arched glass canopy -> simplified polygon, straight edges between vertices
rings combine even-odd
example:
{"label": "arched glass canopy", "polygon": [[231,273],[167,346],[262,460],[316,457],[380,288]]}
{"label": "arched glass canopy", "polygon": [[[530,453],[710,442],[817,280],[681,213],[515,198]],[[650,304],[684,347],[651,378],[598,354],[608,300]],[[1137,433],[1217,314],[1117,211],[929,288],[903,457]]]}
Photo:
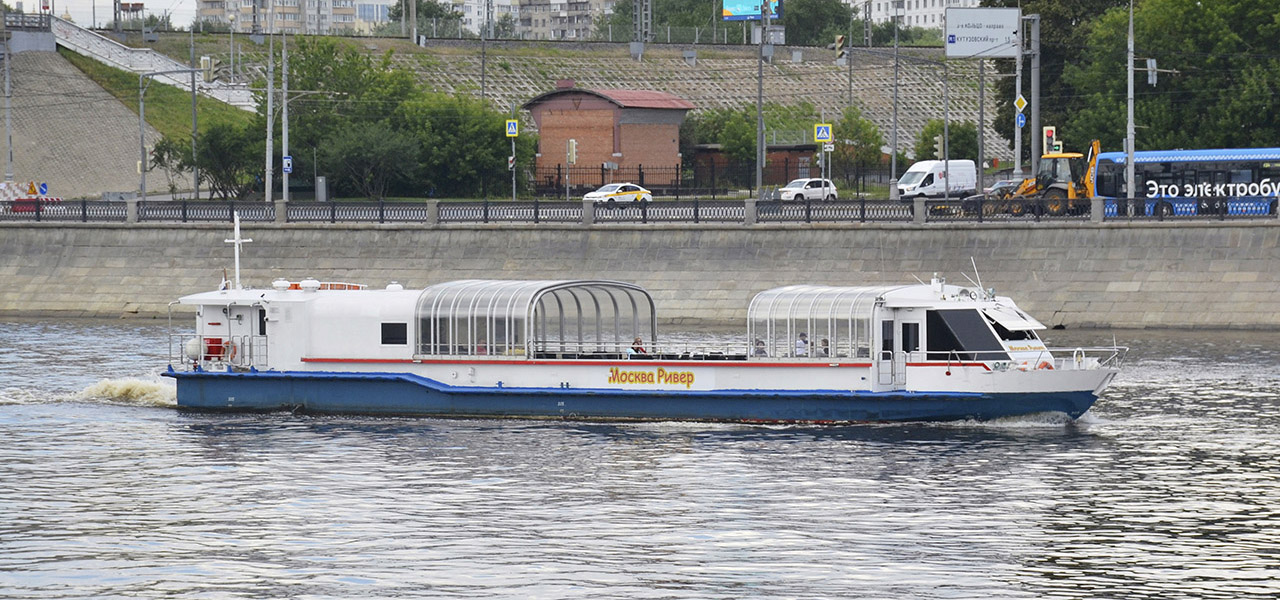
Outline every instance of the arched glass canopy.
{"label": "arched glass canopy", "polygon": [[656,317],[653,299],[646,290],[633,284],[614,281],[594,280],[462,280],[435,284],[424,289],[417,303],[418,355],[523,355],[568,357],[580,355],[603,356],[625,353],[637,336],[652,344],[656,341]]}
{"label": "arched glass canopy", "polygon": [[[753,298],[748,308],[748,337],[754,349],[753,355],[779,357],[795,356],[824,357],[870,357],[872,338],[871,319],[876,303],[887,294],[906,286],[838,287],[807,285],[793,285],[762,291]],[[798,353],[795,342],[803,332],[808,340],[806,352]]]}

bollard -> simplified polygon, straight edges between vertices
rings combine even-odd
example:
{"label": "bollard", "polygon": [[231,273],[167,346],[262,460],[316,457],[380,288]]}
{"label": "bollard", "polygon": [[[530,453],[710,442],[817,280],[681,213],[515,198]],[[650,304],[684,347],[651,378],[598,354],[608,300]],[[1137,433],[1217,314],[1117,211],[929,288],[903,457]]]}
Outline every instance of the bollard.
{"label": "bollard", "polygon": [[922,224],[925,222],[926,212],[926,200],[921,196],[917,196],[913,202],[913,218],[912,222],[916,224]]}
{"label": "bollard", "polygon": [[139,223],[138,203],[138,199],[135,197],[126,200],[126,223]]}
{"label": "bollard", "polygon": [[1095,197],[1090,200],[1091,208],[1090,221],[1094,223],[1101,223],[1104,221],[1105,205],[1105,201],[1099,197]]}
{"label": "bollard", "polygon": [[282,199],[278,199],[273,201],[275,211],[274,218],[274,223],[284,223],[288,222],[288,207],[286,202]]}
{"label": "bollard", "polygon": [[592,225],[594,222],[594,213],[595,205],[594,201],[584,199],[582,202],[582,225]]}
{"label": "bollard", "polygon": [[755,198],[749,198],[745,200],[744,215],[744,224],[748,226],[756,224],[758,220],[757,201]]}

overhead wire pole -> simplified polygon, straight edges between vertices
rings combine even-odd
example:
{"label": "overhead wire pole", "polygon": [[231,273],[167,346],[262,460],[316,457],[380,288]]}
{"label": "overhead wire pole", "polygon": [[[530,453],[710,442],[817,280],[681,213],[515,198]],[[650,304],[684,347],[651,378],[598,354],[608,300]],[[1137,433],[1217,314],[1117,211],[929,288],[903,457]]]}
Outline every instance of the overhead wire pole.
{"label": "overhead wire pole", "polygon": [[5,182],[12,182],[14,178],[13,171],[13,152],[11,115],[12,111],[11,100],[10,66],[11,58],[9,33],[6,28],[4,32],[4,45],[5,93],[5,120],[7,144],[7,159],[5,177]]}
{"label": "overhead wire pole", "polygon": [[763,66],[765,58],[766,41],[770,22],[770,1],[762,0],[761,5],[761,13],[763,26],[760,32],[759,54],[758,58],[757,113],[757,145],[756,176],[755,180],[759,199],[764,201],[763,174],[763,169],[767,153],[765,143],[765,130],[762,105],[763,99]]}
{"label": "overhead wire pole", "polygon": [[268,37],[269,45],[267,79],[267,105],[266,144],[264,202],[270,203],[273,199],[274,187],[274,97],[275,93],[274,82],[274,27],[272,23]]}
{"label": "overhead wire pole", "polygon": [[891,136],[891,148],[890,199],[897,199],[897,174],[898,134],[898,85],[900,68],[899,63],[899,28],[898,24],[899,12],[902,6],[902,0],[893,0],[894,13],[892,17],[894,25],[894,76],[893,99],[893,130]]}
{"label": "overhead wire pole", "polygon": [[[1125,150],[1126,154],[1126,165],[1125,170],[1127,194],[1129,198],[1136,198],[1136,171],[1134,163],[1135,143],[1135,124],[1134,97],[1135,93],[1134,76],[1135,44],[1134,37],[1133,0],[1130,0],[1126,58],[1127,66],[1127,117]],[[1130,202],[1130,207],[1134,204]]]}
{"label": "overhead wire pole", "polygon": [[[140,186],[139,196],[142,201],[146,201],[146,173],[148,169],[148,163],[145,144],[145,104],[144,100],[146,88],[148,87],[152,77],[162,75],[193,73],[199,69],[178,69],[172,70],[149,72],[139,74],[139,148],[140,152],[139,163]],[[196,90],[193,86],[193,95]]]}
{"label": "overhead wire pole", "polygon": [[197,157],[197,138],[198,134],[197,117],[197,83],[196,78],[197,66],[195,57],[194,38],[194,28],[190,29],[190,55],[192,99],[192,144],[193,194],[194,200],[199,200],[199,169],[196,161]]}
{"label": "overhead wire pole", "polygon": [[[288,85],[289,68],[287,54],[287,35],[283,35],[282,40],[282,159],[289,156],[289,148]],[[289,171],[282,171],[282,199],[286,204],[289,200]]]}

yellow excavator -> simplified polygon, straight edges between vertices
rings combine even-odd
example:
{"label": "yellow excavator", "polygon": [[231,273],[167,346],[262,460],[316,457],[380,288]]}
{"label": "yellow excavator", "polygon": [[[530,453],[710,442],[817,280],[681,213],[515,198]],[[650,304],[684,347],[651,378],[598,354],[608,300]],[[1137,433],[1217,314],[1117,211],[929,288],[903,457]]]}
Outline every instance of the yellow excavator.
{"label": "yellow excavator", "polygon": [[1011,214],[1018,216],[1025,213],[1034,206],[1041,206],[1049,215],[1082,214],[1090,211],[1090,200],[1094,194],[1094,177],[1100,145],[1099,140],[1092,140],[1087,157],[1074,151],[1043,154],[1035,177],[1026,179],[1016,188],[1003,197],[994,199]]}

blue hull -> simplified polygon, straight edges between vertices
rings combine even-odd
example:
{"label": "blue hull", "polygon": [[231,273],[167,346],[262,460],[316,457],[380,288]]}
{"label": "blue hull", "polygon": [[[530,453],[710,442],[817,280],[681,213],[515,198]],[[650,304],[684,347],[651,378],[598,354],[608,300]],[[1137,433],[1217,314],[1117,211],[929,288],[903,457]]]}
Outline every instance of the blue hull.
{"label": "blue hull", "polygon": [[853,392],[838,390],[783,391],[739,390],[699,391],[645,391],[561,388],[460,388],[411,374],[395,373],[271,372],[228,373],[171,371],[164,375],[177,379],[177,405],[191,409],[256,411],[299,410],[310,412],[465,417],[502,417],[619,420],[679,420],[749,422],[844,422],[988,419],[1045,412],[1062,412],[1074,419],[1086,412],[1097,398],[1090,392],[1011,394],[889,392]]}

